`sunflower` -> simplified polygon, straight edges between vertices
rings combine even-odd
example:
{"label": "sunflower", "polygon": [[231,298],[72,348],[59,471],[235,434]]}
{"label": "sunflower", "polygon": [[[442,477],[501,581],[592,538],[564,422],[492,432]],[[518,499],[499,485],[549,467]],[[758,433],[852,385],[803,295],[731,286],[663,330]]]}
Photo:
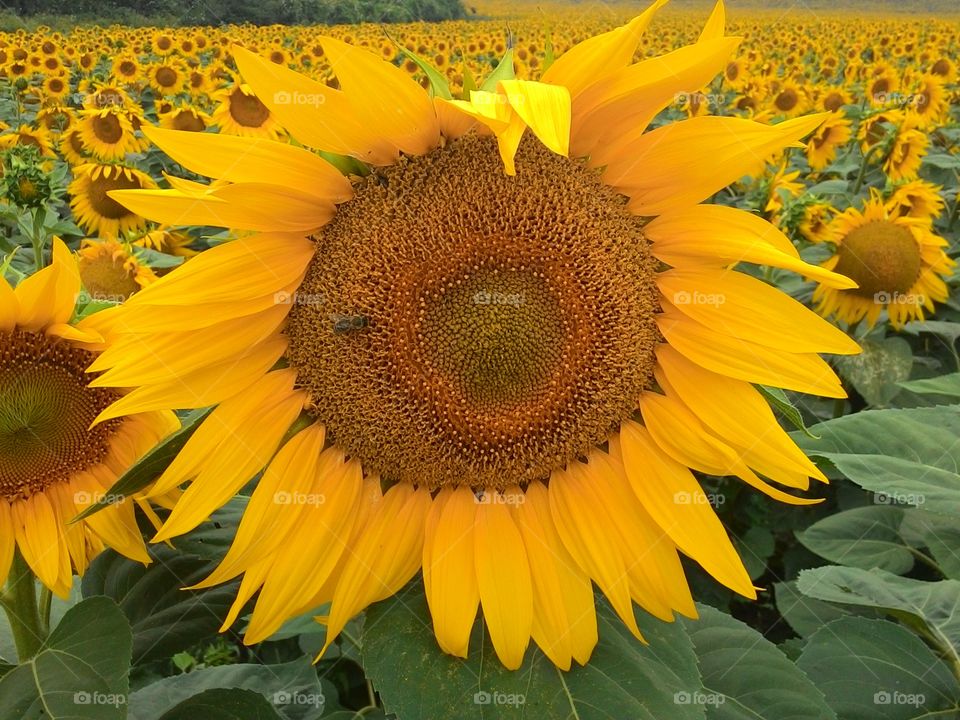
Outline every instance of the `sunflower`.
{"label": "sunflower", "polygon": [[893,217],[904,215],[915,218],[925,218],[931,222],[940,215],[944,205],[944,201],[937,186],[922,180],[914,180],[898,184],[886,201],[886,208]]}
{"label": "sunflower", "polygon": [[855,289],[841,289],[819,285],[813,295],[818,311],[826,317],[834,317],[851,325],[865,318],[869,328],[876,324],[882,310],[886,309],[891,325],[897,330],[910,319],[923,320],[925,309],[932,313],[936,302],[944,302],[948,296],[948,290],[943,278],[950,274],[956,263],[944,253],[947,241],[933,233],[930,219],[892,214],[877,192],[873,192],[862,211],[854,207],[836,216],[831,224],[830,235],[836,249],[835,254],[823,264],[824,268],[846,275],[859,283]]}
{"label": "sunflower", "polygon": [[596,582],[628,627],[639,637],[632,601],[664,621],[697,614],[677,553],[683,551],[735,592],[756,597],[750,578],[690,469],[735,476],[785,503],[809,504],[759,477],[802,491],[821,474],[783,432],[752,382],[841,398],[841,384],[817,352],[854,353],[858,348],[847,336],[778,290],[727,266],[742,260],[787,268],[840,288],[853,287],[847,279],[803,262],[785,235],[748,211],[699,203],[812,131],[824,118],[803,118],[772,126],[737,118],[701,116],[643,132],[649,121],[681,92],[694,92],[723,71],[739,39],[723,36],[723,5],[718,5],[698,41],[673,53],[684,72],[663,74],[660,58],[631,62],[659,2],[625,26],[588,40],[559,57],[538,82],[506,79],[466,101],[433,98],[400,68],[334,38],[319,38],[341,89],[316,82],[238,47],[232,50],[242,76],[295,139],[308,147],[353,157],[372,169],[353,183],[305,148],[262,139],[145,129],[158,146],[190,170],[218,180],[211,186],[177,180],[174,189],[111,194],[133,210],[173,224],[212,224],[259,232],[209,249],[90,323],[116,344],[97,360],[95,386],[135,388],[98,418],[153,409],[217,405],[153,489],[157,493],[192,481],[155,540],[172,538],[197,525],[265,467],[231,548],[205,586],[245,574],[226,627],[259,589],[245,641],[262,641],[291,616],[329,602],[328,646],[355,613],[402,588],[421,568],[437,641],[445,652],[464,657],[479,607],[500,661],[510,669],[520,666],[531,639],[562,669],[587,662],[598,638],[591,581]]}
{"label": "sunflower", "polygon": [[193,257],[199,252],[189,247],[194,241],[188,234],[162,227],[143,234],[140,238],[134,240],[132,244],[170,255],[180,257]]}
{"label": "sunflower", "polygon": [[50,131],[44,126],[37,128],[22,124],[18,129],[0,135],[0,148],[5,149],[20,145],[36,146],[43,157],[56,157],[53,147],[53,142]]}
{"label": "sunflower", "polygon": [[77,224],[89,233],[109,239],[116,238],[119,233],[144,228],[146,220],[125,207],[109,196],[110,192],[118,189],[149,188],[157,187],[151,178],[138,169],[117,165],[105,165],[94,163],[88,163],[74,168],[74,179],[67,188],[71,198],[71,205]]}
{"label": "sunflower", "polygon": [[162,62],[144,68],[144,77],[152,88],[161,96],[174,96],[184,91],[188,77],[188,69],[184,63],[178,59],[168,58]]}
{"label": "sunflower", "polygon": [[136,136],[131,122],[126,111],[117,107],[111,107],[101,110],[83,110],[78,125],[79,135],[85,149],[96,158],[104,161],[123,159],[127,154],[144,150],[148,144],[145,140]]}
{"label": "sunflower", "polygon": [[812,242],[822,242],[832,238],[832,232],[829,220],[833,210],[832,206],[828,203],[820,202],[813,202],[805,207],[803,216],[798,226],[799,231],[803,237]]}
{"label": "sunflower", "polygon": [[43,95],[46,100],[59,101],[66,97],[70,91],[69,79],[65,76],[53,75],[45,79],[42,84]]}
{"label": "sunflower", "polygon": [[141,69],[138,57],[132,53],[122,53],[115,58],[112,64],[111,77],[113,81],[131,84],[135,84],[140,79]]}
{"label": "sunflower", "polygon": [[776,116],[794,117],[808,111],[809,101],[804,90],[796,83],[791,81],[785,83],[777,90],[771,94],[770,103],[770,109]]}
{"label": "sunflower", "polygon": [[835,159],[839,148],[846,145],[851,137],[851,122],[844,117],[841,112],[833,112],[828,118],[817,130],[807,143],[806,153],[809,165],[813,170],[820,171],[827,167]]}
{"label": "sunflower", "polygon": [[262,99],[258,98],[247,85],[238,83],[232,87],[216,92],[214,98],[220,102],[212,114],[212,120],[223,133],[240,136],[277,139],[283,130],[271,111]]}
{"label": "sunflower", "polygon": [[82,165],[91,162],[91,157],[89,151],[84,145],[78,127],[75,125],[62,133],[59,138],[58,149],[63,158],[72,166]]}
{"label": "sunflower", "polygon": [[919,122],[914,113],[907,115],[904,121],[897,127],[891,149],[884,162],[883,169],[887,176],[893,181],[915,179],[918,172],[929,143],[929,137],[923,130],[919,129]]}
{"label": "sunflower", "polygon": [[179,107],[171,106],[168,112],[158,113],[160,127],[175,130],[199,132],[203,132],[212,121],[209,115],[198,109],[191,106],[185,106]]}
{"label": "sunflower", "polygon": [[90,298],[94,300],[120,303],[156,280],[156,276],[150,268],[137,259],[130,247],[114,240],[84,239],[78,253],[77,262],[83,287]]}
{"label": "sunflower", "polygon": [[0,584],[7,578],[15,547],[40,581],[62,598],[69,594],[73,572],[82,575],[92,558],[107,544],[136,561],[149,562],[136,521],[132,502],[116,503],[80,522],[69,523],[81,510],[104,497],[121,472],[179,425],[171,412],[153,411],[108,421],[90,429],[91,420],[121,395],[115,390],[89,387],[85,369],[98,355],[103,338],[69,324],[80,289],[80,278],[69,250],[58,240],[54,241],[52,264],[21,282],[14,290],[0,276],[0,504]]}

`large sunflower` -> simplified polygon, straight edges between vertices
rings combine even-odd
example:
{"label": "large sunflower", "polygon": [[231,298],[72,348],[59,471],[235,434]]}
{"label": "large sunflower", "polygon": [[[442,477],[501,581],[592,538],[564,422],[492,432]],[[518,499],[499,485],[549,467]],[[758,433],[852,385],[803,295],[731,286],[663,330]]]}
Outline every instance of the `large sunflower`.
{"label": "large sunflower", "polygon": [[159,481],[155,493],[193,481],[155,539],[172,538],[196,526],[266,466],[227,556],[205,585],[245,574],[227,626],[259,589],[246,641],[262,641],[291,616],[329,602],[328,644],[355,613],[404,586],[421,567],[438,644],[445,652],[464,657],[479,605],[499,658],[509,669],[519,667],[531,638],[562,669],[587,661],[597,640],[592,581],[639,637],[631,600],[663,620],[697,614],[678,557],[686,553],[727,586],[750,598],[756,590],[691,470],[733,475],[781,501],[806,504],[760,477],[800,491],[821,475],[783,432],[753,382],[842,398],[840,382],[816,352],[856,353],[850,338],[774,288],[729,267],[740,260],[787,268],[843,289],[852,282],[803,262],[785,236],[759,217],[736,209],[698,204],[816,128],[822,117],[769,126],[740,119],[703,116],[644,132],[651,119],[680,93],[697,91],[723,70],[739,40],[723,35],[723,8],[719,4],[698,42],[666,56],[630,63],[658,4],[625,26],[585,41],[558,59],[539,82],[508,80],[463,102],[431,97],[400,68],[330,37],[320,39],[342,89],[333,89],[237,47],[233,52],[244,79],[295,139],[308,147],[351,156],[371,169],[354,183],[303,147],[266,140],[144,128],[153,140],[183,166],[219,181],[210,187],[178,180],[173,189],[112,194],[135,211],[175,224],[209,224],[261,231],[204,252],[90,324],[117,342],[94,365],[96,387],[136,387],[99,417],[164,408],[217,406]]}
{"label": "large sunflower", "polygon": [[876,191],[861,210],[851,207],[831,221],[828,237],[836,246],[836,251],[824,264],[825,268],[844,274],[856,280],[858,288],[844,289],[821,285],[813,292],[818,312],[851,324],[865,318],[868,326],[873,326],[883,310],[887,311],[891,325],[897,329],[909,320],[924,318],[924,309],[932,313],[936,302],[945,302],[949,293],[943,278],[949,276],[956,263],[943,252],[948,245],[947,241],[933,233],[931,216],[915,217],[901,211],[901,206],[885,203]]}
{"label": "large sunflower", "polygon": [[21,282],[14,290],[0,276],[0,585],[7,577],[16,547],[41,582],[62,597],[70,592],[72,573],[82,574],[93,557],[107,544],[136,561],[149,562],[130,502],[116,503],[84,520],[69,524],[81,510],[104,497],[119,475],[163,437],[179,427],[175,416],[167,411],[150,411],[127,417],[121,416],[90,429],[91,421],[122,394],[115,390],[89,387],[85,370],[102,348],[100,335],[69,325],[81,284],[74,258],[59,240],[54,242],[53,264]]}

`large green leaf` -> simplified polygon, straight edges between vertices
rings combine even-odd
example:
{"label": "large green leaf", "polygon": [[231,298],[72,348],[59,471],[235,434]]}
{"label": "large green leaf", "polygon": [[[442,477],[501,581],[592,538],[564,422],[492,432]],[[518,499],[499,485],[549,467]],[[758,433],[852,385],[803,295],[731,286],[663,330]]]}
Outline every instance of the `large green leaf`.
{"label": "large green leaf", "polygon": [[702,674],[703,690],[691,696],[691,700],[702,701],[708,720],[754,720],[758,718],[776,718],[780,720],[830,720],[836,716],[825,703],[823,695],[804,673],[773,644],[747,625],[709,606],[699,605],[700,620],[683,621],[693,641]]}
{"label": "large green leaf", "polygon": [[516,671],[508,671],[500,664],[479,620],[475,623],[469,659],[462,660],[443,654],[437,646],[421,584],[414,583],[393,597],[368,609],[363,636],[363,664],[389,713],[395,713],[399,720],[454,718],[458,720],[513,718],[567,718],[615,720],[691,720],[704,717],[704,705],[683,701],[702,687],[691,640],[680,623],[664,623],[640,612],[637,620],[649,646],[640,644],[602,600],[598,602],[600,640],[588,665],[560,672],[532,643],[522,667]]}
{"label": "large green leaf", "polygon": [[823,693],[840,720],[913,720],[957,717],[950,709],[958,709],[958,684],[945,665],[921,640],[904,628],[888,621],[853,617],[845,617],[827,624],[810,637],[797,663]]}
{"label": "large green leaf", "polygon": [[133,661],[135,665],[174,654],[216,635],[236,595],[237,583],[230,583],[207,590],[183,590],[208,576],[214,566],[210,560],[182,553],[163,545],[148,548],[154,563],[146,567],[109,550],[97,557],[83,578],[82,587],[85,595],[105,595],[115,600],[129,620],[133,630]]}
{"label": "large green leaf", "polygon": [[780,614],[790,627],[799,635],[806,637],[813,634],[827,623],[848,615],[857,613],[858,609],[848,605],[838,605],[814,599],[800,593],[796,586],[796,581],[789,581],[774,584],[776,607]]}
{"label": "large green leaf", "polygon": [[856,389],[872,407],[884,407],[900,390],[899,384],[909,378],[913,363],[913,357],[910,345],[903,338],[891,337],[879,341],[871,340],[861,341],[862,353],[852,356],[841,357],[837,361],[840,372]]}
{"label": "large green leaf", "polygon": [[960,373],[953,373],[931,378],[927,378],[903,382],[899,383],[902,388],[918,394],[922,394],[941,395],[953,397],[960,397]]}
{"label": "large green leaf", "polygon": [[322,686],[315,669],[307,657],[286,664],[274,665],[241,664],[199,669],[184,675],[165,678],[137,691],[130,696],[129,720],[156,720],[172,708],[193,696],[205,691],[218,688],[248,689],[258,692],[268,700],[283,720],[313,720],[320,717],[326,709],[337,707],[336,689],[327,682]]}
{"label": "large green leaf", "polygon": [[960,581],[952,580],[930,582],[900,577],[881,570],[867,570],[837,566],[829,566],[803,571],[798,578],[798,588],[806,595],[830,602],[845,603],[881,609],[903,620],[919,630],[945,653],[960,661]]}
{"label": "large green leaf", "polygon": [[831,562],[868,569],[876,567],[899,574],[909,571],[914,565],[914,556],[898,531],[906,513],[901,508],[881,505],[857,508],[837,513],[819,521],[796,535],[803,545]]}
{"label": "large green leaf", "polygon": [[282,720],[267,700],[259,693],[248,690],[213,689],[203,692],[179,704],[162,715],[161,720],[223,720]]}
{"label": "large green leaf", "polygon": [[796,442],[810,454],[827,459],[844,475],[862,487],[878,494],[876,500],[885,504],[899,503],[920,506],[929,511],[955,515],[960,509],[960,406],[937,406],[939,407],[866,411],[821,423],[812,428],[812,432],[821,436],[819,440],[812,440],[799,433],[791,433]]}
{"label": "large green leaf", "polygon": [[69,609],[36,656],[5,674],[0,680],[0,718],[22,720],[123,720],[126,716],[128,684],[127,678],[131,654],[131,630],[120,609],[108,598],[94,596]]}

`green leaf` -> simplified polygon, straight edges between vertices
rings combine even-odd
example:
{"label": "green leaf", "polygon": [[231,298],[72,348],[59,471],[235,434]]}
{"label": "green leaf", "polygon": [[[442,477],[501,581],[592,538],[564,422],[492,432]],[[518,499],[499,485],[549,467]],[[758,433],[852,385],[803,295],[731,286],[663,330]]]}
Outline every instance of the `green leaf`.
{"label": "green leaf", "polygon": [[935,717],[950,718],[956,716],[945,711],[958,705],[957,683],[945,666],[923,642],[904,628],[888,621],[853,617],[847,617],[829,623],[811,636],[797,663],[824,694],[828,703],[842,720],[916,720]]}
{"label": "green leaf", "polygon": [[900,390],[899,384],[909,378],[913,363],[912,347],[903,338],[893,337],[878,341],[872,340],[861,340],[862,354],[837,358],[837,365],[842,375],[849,381],[871,406],[878,407],[885,406]]}
{"label": "green leaf", "polygon": [[451,100],[452,96],[447,79],[437,70],[432,65],[404,46],[398,44],[397,47],[405,54],[411,58],[426,75],[430,83],[431,88],[431,97],[436,96],[447,100]]}
{"label": "green leaf", "polygon": [[899,383],[902,388],[918,394],[924,394],[943,395],[953,397],[960,397],[960,373],[953,373],[937,377],[921,379],[903,382]]}
{"label": "green leaf", "polygon": [[104,508],[135,494],[145,488],[163,473],[206,417],[212,412],[213,408],[205,408],[190,413],[182,422],[181,428],[157,445],[121,476],[101,499],[86,509],[75,518],[74,522],[84,519]]}
{"label": "green leaf", "polygon": [[465,62],[462,64],[463,90],[461,99],[468,100],[470,99],[470,92],[478,89],[476,81],[472,72]]}
{"label": "green leaf", "polygon": [[797,634],[806,637],[813,634],[827,623],[845,616],[858,613],[857,609],[850,606],[835,605],[808,597],[799,592],[796,585],[796,581],[789,581],[774,584],[776,607],[783,618]]}
{"label": "green leaf", "polygon": [[926,320],[922,321],[912,321],[903,326],[903,331],[909,333],[918,335],[925,332],[937,335],[946,339],[952,344],[956,342],[960,337],[960,323],[944,321],[935,321]]}
{"label": "green leaf", "polygon": [[691,720],[704,717],[703,706],[681,700],[701,687],[692,644],[681,623],[665,623],[640,612],[637,620],[649,646],[644,646],[632,636],[603,600],[597,602],[600,640],[588,665],[560,672],[532,643],[522,666],[516,671],[505,670],[498,660],[479,620],[475,623],[468,659],[462,660],[443,654],[436,643],[421,584],[415,582],[393,597],[368,609],[363,636],[363,663],[387,710],[403,720],[418,718],[497,719],[522,717],[621,720]]}
{"label": "green leaf", "polygon": [[187,674],[165,678],[131,694],[129,704],[130,720],[156,720],[180,703],[204,691],[219,688],[243,689],[257,692],[265,697],[284,720],[312,720],[322,714],[323,710],[338,707],[336,689],[329,683],[322,685],[308,657],[288,663],[273,665],[241,664],[199,669]]}
{"label": "green leaf", "polygon": [[806,426],[799,410],[789,399],[786,394],[782,389],[760,385],[755,386],[768,402],[788,420],[794,427],[813,439],[817,439],[818,436],[812,434]]}
{"label": "green leaf", "polygon": [[552,31],[547,33],[545,44],[545,55],[542,70],[544,73],[548,70],[555,60],[555,50],[552,37]]}
{"label": "green leaf", "polygon": [[795,432],[790,435],[809,454],[827,459],[845,476],[863,488],[878,493],[874,501],[880,504],[905,504],[921,506],[928,511],[954,515],[960,512],[960,476],[957,471],[960,466],[960,406],[939,406],[927,408],[895,409],[876,411],[866,411],[821,423],[812,428],[822,436],[820,440],[812,441]]}
{"label": "green leaf", "polygon": [[201,717],[205,720],[282,720],[267,700],[259,693],[248,690],[214,689],[205,691],[181,703],[161,716],[158,720],[196,720]]}
{"label": "green leaf", "polygon": [[952,580],[929,582],[896,576],[881,570],[867,570],[837,566],[828,566],[802,571],[798,578],[798,588],[806,595],[825,601],[851,604],[880,609],[908,622],[955,659],[960,657],[960,581]]}
{"label": "green leaf", "polygon": [[133,630],[133,663],[137,665],[156,659],[166,658],[206,640],[215,637],[235,597],[238,583],[234,582],[204,590],[183,590],[208,576],[215,566],[212,561],[183,553],[162,544],[148,548],[154,563],[146,567],[109,550],[98,556],[83,577],[82,586],[85,595],[105,595],[115,600],[127,617]]}
{"label": "green leaf", "polygon": [[747,625],[709,606],[699,604],[700,620],[683,620],[693,641],[703,679],[703,690],[690,700],[702,700],[708,720],[745,720],[749,718],[777,718],[783,720],[830,720],[836,717],[824,701],[823,695],[804,673],[773,644]]}
{"label": "green leaf", "polygon": [[930,153],[923,157],[922,163],[926,165],[930,165],[937,168],[949,170],[960,170],[960,158],[946,153]]}
{"label": "green leaf", "polygon": [[767,560],[773,555],[775,548],[775,539],[773,534],[769,529],[758,526],[750,527],[742,536],[734,538],[734,543],[751,579],[757,579],[767,571]]}
{"label": "green leaf", "polygon": [[513,48],[509,47],[506,51],[503,57],[495,69],[489,74],[480,87],[481,91],[496,92],[497,83],[502,80],[515,79],[514,58]]}
{"label": "green leaf", "polygon": [[133,253],[137,259],[148,266],[153,269],[167,269],[179,266],[185,261],[186,257],[166,254],[146,247],[134,246]]}
{"label": "green leaf", "polygon": [[131,650],[131,634],[129,625],[118,607],[106,597],[92,597],[69,609],[35,657],[4,674],[0,680],[0,718],[22,720],[122,720],[126,717],[127,681]]}
{"label": "green leaf", "polygon": [[913,568],[914,556],[899,533],[899,529],[905,514],[903,509],[892,506],[869,506],[849,510],[832,515],[814,524],[802,532],[797,533],[797,538],[805,547],[832,562],[867,569],[876,567],[901,575]]}

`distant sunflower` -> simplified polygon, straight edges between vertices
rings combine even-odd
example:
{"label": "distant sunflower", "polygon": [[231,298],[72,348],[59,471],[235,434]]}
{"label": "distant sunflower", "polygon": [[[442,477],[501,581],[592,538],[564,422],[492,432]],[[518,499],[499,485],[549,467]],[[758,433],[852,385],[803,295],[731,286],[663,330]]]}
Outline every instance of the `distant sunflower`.
{"label": "distant sunflower", "polygon": [[110,239],[116,238],[119,233],[142,228],[146,225],[146,220],[120,204],[107,194],[115,190],[150,188],[157,187],[151,178],[138,169],[117,165],[103,165],[94,163],[74,167],[74,179],[67,188],[71,198],[71,206],[77,223],[89,233]]}
{"label": "distant sunflower", "polygon": [[92,299],[120,303],[158,279],[150,267],[139,261],[128,246],[114,240],[105,240],[85,239],[82,244],[77,257],[77,262],[83,287]]}
{"label": "distant sunflower", "polygon": [[122,53],[115,58],[112,64],[112,73],[111,77],[116,81],[131,84],[137,83],[140,78],[141,72],[141,68],[138,57],[132,53]]}
{"label": "distant sunflower", "polygon": [[142,138],[137,137],[129,117],[121,108],[113,107],[100,110],[83,110],[77,126],[84,148],[97,159],[106,161],[123,159],[128,153],[143,151],[149,143]]}
{"label": "distant sunflower", "polygon": [[169,58],[164,61],[144,68],[144,76],[151,87],[162,96],[174,96],[184,91],[188,78],[188,68],[181,61]]}
{"label": "distant sunflower", "polygon": [[807,143],[807,157],[809,165],[813,170],[820,171],[827,167],[836,157],[839,148],[845,146],[851,137],[851,122],[844,117],[842,113],[834,112],[828,118],[815,132]]}
{"label": "distant sunflower", "polygon": [[319,38],[342,89],[333,89],[239,48],[232,50],[243,77],[294,138],[306,146],[356,158],[372,170],[354,184],[310,151],[290,144],[212,134],[145,129],[175,161],[218,182],[210,186],[178,180],[173,190],[112,193],[132,210],[175,224],[209,224],[260,231],[204,252],[90,323],[119,344],[95,362],[96,387],[136,387],[98,418],[151,409],[218,405],[156,485],[155,493],[192,481],[155,540],[174,537],[199,524],[266,466],[227,556],[205,586],[246,573],[227,627],[259,589],[246,641],[266,639],[287,618],[329,602],[327,646],[359,610],[399,590],[421,569],[438,644],[445,652],[464,657],[479,607],[498,657],[509,669],[520,666],[531,639],[562,669],[587,662],[598,639],[592,581],[639,638],[632,601],[664,621],[697,614],[677,552],[691,556],[723,584],[752,599],[756,589],[690,469],[735,476],[782,501],[807,504],[759,477],[801,490],[821,474],[784,432],[752,382],[842,398],[841,384],[817,352],[854,353],[859,349],[846,335],[773,287],[728,267],[739,260],[787,268],[842,289],[853,286],[847,279],[803,262],[786,236],[746,211],[700,203],[816,128],[821,116],[771,126],[731,117],[698,117],[642,132],[658,111],[722,73],[739,39],[723,36],[723,6],[718,4],[698,42],[672,54],[686,69],[682,77],[662,73],[661,59],[631,61],[659,2],[626,26],[588,40],[559,57],[538,82],[501,80],[495,92],[473,92],[470,102],[432,98],[404,70],[334,38]]}
{"label": "distant sunflower", "polygon": [[53,142],[50,131],[45,127],[34,128],[28,125],[20,125],[18,129],[10,131],[0,135],[0,148],[4,149],[20,145],[36,146],[44,157],[56,157],[53,147]]}
{"label": "distant sunflower", "polygon": [[883,170],[889,178],[894,181],[916,178],[923,158],[926,154],[929,141],[928,134],[919,128],[920,124],[915,115],[910,114],[897,128],[892,147],[884,162]]}
{"label": "distant sunflower", "polygon": [[212,121],[226,134],[248,137],[259,137],[277,139],[282,132],[282,128],[269,108],[245,84],[237,84],[230,88],[217,92],[213,97],[220,102],[212,114]]}
{"label": "distant sunflower", "polygon": [[69,594],[73,573],[83,574],[92,558],[107,544],[137,562],[149,562],[130,501],[114,504],[80,522],[70,523],[80,511],[104,497],[123,469],[131,466],[155,444],[179,426],[174,414],[164,411],[151,411],[90,426],[95,417],[121,396],[117,390],[89,387],[85,371],[102,349],[102,337],[69,324],[80,289],[80,279],[70,251],[58,240],[54,241],[53,264],[22,281],[14,290],[0,276],[0,506],[0,584],[6,579],[15,547],[41,582],[63,598]]}
{"label": "distant sunflower", "polygon": [[47,101],[57,101],[61,100],[69,94],[70,90],[69,80],[66,76],[54,75],[46,78],[42,83],[43,95]]}
{"label": "distant sunflower", "polygon": [[944,252],[947,242],[933,232],[930,219],[891,215],[876,191],[862,210],[851,208],[837,216],[831,224],[831,240],[836,246],[836,253],[822,265],[825,269],[844,274],[859,283],[854,289],[818,286],[813,295],[818,311],[826,317],[834,317],[851,325],[865,319],[870,328],[876,323],[881,313],[886,308],[891,325],[900,329],[907,321],[924,319],[924,309],[932,313],[936,302],[944,302],[949,294],[943,278],[949,275],[955,264]]}
{"label": "distant sunflower", "polygon": [[166,112],[159,115],[159,123],[161,128],[184,131],[203,132],[212,121],[209,115],[198,109],[190,106],[172,107]]}
{"label": "distant sunflower", "polygon": [[91,157],[89,151],[84,145],[82,139],[79,128],[75,125],[63,133],[59,136],[58,149],[63,158],[72,166],[82,165],[91,162]]}
{"label": "distant sunflower", "polygon": [[922,180],[914,180],[898,184],[884,204],[893,217],[904,215],[915,218],[922,218],[931,222],[940,215],[944,205],[944,200],[940,193],[940,187]]}

